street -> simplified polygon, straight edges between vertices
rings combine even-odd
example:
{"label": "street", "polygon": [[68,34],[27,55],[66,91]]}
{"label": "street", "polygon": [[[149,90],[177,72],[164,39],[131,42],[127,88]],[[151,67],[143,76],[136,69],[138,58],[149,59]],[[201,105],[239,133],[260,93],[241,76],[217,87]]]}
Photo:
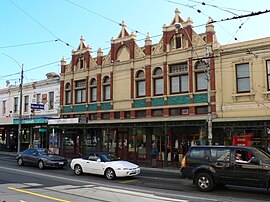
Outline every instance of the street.
{"label": "street", "polygon": [[58,201],[66,202],[73,201],[85,202],[84,201],[153,201],[220,201],[270,201],[270,193],[267,193],[265,189],[246,188],[232,187],[218,188],[209,193],[199,192],[190,180],[181,179],[177,172],[167,172],[159,170],[154,170],[143,168],[139,176],[128,178],[120,178],[110,181],[102,176],[89,175],[85,174],[81,176],[76,176],[68,165],[63,169],[48,169],[40,170],[36,167],[28,166],[19,167],[16,163],[15,157],[2,154],[0,154],[0,201],[13,202]]}

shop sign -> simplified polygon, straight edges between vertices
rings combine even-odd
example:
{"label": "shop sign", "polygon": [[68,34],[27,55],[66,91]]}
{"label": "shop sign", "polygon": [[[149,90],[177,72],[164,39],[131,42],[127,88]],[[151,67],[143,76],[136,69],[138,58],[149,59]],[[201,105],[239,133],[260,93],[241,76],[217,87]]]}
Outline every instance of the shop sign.
{"label": "shop sign", "polygon": [[233,146],[251,146],[251,142],[252,136],[250,135],[238,136],[234,135],[236,136],[233,136]]}
{"label": "shop sign", "polygon": [[[44,123],[48,123],[48,118],[44,118],[40,117],[42,118],[25,118],[21,120],[21,123],[24,124],[35,124]],[[19,124],[19,119],[14,119],[13,122],[13,124]]]}
{"label": "shop sign", "polygon": [[75,123],[79,123],[79,118],[67,118],[63,119],[56,119],[48,120],[48,123],[49,125],[52,124],[50,125],[55,124],[68,124]]}

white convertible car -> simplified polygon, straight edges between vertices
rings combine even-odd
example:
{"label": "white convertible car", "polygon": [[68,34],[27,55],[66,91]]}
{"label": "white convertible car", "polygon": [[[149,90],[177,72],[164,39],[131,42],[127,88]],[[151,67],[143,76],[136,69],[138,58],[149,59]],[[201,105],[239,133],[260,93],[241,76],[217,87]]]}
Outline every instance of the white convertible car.
{"label": "white convertible car", "polygon": [[70,165],[76,175],[79,175],[83,173],[88,173],[92,174],[105,175],[106,178],[111,180],[115,178],[116,177],[121,177],[134,176],[139,174],[140,172],[140,168],[138,165],[131,163],[127,161],[120,160],[115,156],[113,154],[103,153],[92,153],[86,157],[80,158],[73,158]]}

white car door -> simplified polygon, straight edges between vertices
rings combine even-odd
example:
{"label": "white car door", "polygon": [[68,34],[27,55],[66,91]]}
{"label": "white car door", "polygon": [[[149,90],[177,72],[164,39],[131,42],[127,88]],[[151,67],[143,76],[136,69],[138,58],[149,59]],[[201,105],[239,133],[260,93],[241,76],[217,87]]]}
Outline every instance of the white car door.
{"label": "white car door", "polygon": [[91,173],[96,174],[102,175],[104,171],[103,170],[104,162],[101,162],[100,158],[97,156],[89,156],[89,158],[90,164],[89,162],[90,171]]}
{"label": "white car door", "polygon": [[90,160],[88,159],[83,158],[81,159],[80,159],[78,163],[80,164],[84,173],[91,173],[91,171]]}

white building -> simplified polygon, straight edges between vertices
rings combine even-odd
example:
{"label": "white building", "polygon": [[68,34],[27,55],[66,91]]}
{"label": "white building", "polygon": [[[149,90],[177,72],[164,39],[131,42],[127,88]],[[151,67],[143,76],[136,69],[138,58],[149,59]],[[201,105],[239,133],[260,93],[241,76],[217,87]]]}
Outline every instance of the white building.
{"label": "white building", "polygon": [[[60,78],[58,74],[54,73],[47,73],[47,79],[31,83],[25,83],[22,87],[22,96],[20,96],[20,85],[11,85],[0,89],[0,149],[3,149],[11,147],[10,150],[15,149],[17,143],[17,139],[20,110],[22,117],[21,116],[22,133],[21,148],[23,149],[30,146],[49,147],[51,143],[58,143],[58,141],[54,141],[55,138],[51,139],[48,134],[47,127],[48,119],[59,118],[60,114]],[[22,104],[20,107],[20,99],[22,99]]]}

